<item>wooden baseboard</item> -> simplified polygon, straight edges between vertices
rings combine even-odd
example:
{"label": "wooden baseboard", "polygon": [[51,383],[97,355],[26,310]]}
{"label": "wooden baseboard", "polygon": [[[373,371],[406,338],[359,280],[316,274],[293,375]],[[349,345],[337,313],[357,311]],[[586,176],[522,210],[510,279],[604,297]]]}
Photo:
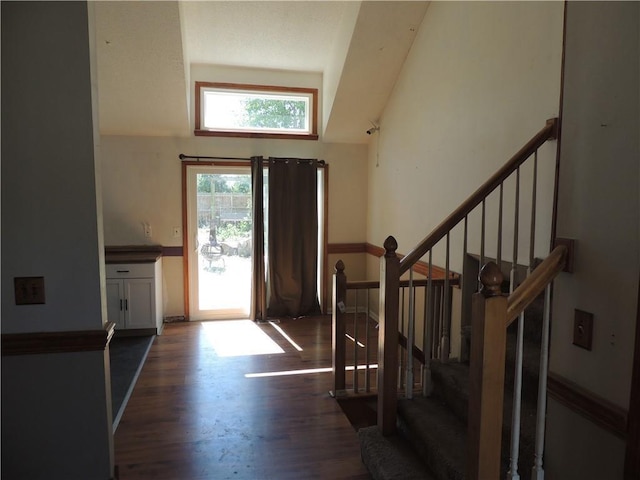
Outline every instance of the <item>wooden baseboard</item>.
{"label": "wooden baseboard", "polygon": [[327,254],[345,254],[362,253],[366,253],[366,243],[331,243],[327,245]]}
{"label": "wooden baseboard", "polygon": [[114,322],[107,322],[102,330],[69,331],[16,333],[12,334],[1,334],[2,356],[45,354],[79,352],[104,350],[109,343],[114,333],[115,326]]}
{"label": "wooden baseboard", "polygon": [[162,249],[162,256],[165,257],[182,257],[183,255],[183,246],[163,246]]}
{"label": "wooden baseboard", "polygon": [[627,435],[627,412],[623,409],[579,386],[567,379],[553,372],[549,372],[548,381],[548,392],[550,396],[560,403],[591,421],[601,427],[621,438],[625,439]]}

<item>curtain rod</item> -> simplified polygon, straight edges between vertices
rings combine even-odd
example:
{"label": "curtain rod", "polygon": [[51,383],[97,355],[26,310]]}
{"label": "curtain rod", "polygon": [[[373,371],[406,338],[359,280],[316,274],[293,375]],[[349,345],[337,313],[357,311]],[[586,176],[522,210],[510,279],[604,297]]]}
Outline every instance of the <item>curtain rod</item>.
{"label": "curtain rod", "polygon": [[242,161],[251,161],[251,158],[237,157],[228,157],[206,156],[194,156],[186,155],[181,153],[178,157],[182,160],[189,159],[195,159],[199,161],[202,160],[221,160]]}
{"label": "curtain rod", "polygon": [[[216,160],[239,161],[251,161],[253,158],[237,157],[228,157],[206,156],[196,156],[186,155],[181,153],[179,156],[180,160],[190,159],[194,159],[198,161],[203,160]],[[323,167],[325,166],[325,160],[317,160],[318,166]],[[280,158],[274,157],[273,160],[288,160],[288,158]],[[295,158],[295,160],[311,161],[311,159],[299,159]],[[271,158],[262,158],[267,161]]]}

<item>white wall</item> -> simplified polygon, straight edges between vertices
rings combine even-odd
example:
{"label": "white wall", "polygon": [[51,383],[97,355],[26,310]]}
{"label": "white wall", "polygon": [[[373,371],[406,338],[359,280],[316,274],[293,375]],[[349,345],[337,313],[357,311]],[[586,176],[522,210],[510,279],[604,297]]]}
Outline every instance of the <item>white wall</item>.
{"label": "white wall", "polygon": [[[567,33],[562,146],[558,208],[558,236],[576,239],[575,270],[572,275],[562,275],[555,284],[553,347],[563,351],[562,355],[554,355],[551,366],[554,371],[571,378],[584,387],[626,408],[629,398],[637,299],[638,272],[640,267],[639,204],[639,81],[638,3],[587,2],[569,5],[567,15]],[[573,316],[575,308],[594,313],[594,343],[592,352],[572,346]]]}
{"label": "white wall", "polygon": [[[328,113],[333,107],[340,80],[349,49],[361,4],[359,1],[351,1],[346,3],[343,15],[340,24],[337,29],[337,33],[336,37],[333,41],[335,49],[331,52],[330,61],[323,73],[323,111]],[[329,114],[323,116],[321,132],[325,132],[329,118]]]}
{"label": "white wall", "polygon": [[[2,333],[40,331],[98,329],[102,327],[98,228],[88,39],[86,5],[69,6],[9,3],[3,16],[2,83],[2,228]],[[13,278],[19,276],[44,276],[46,297],[45,305],[15,306]],[[63,14],[67,9],[72,13],[67,17]]]}
{"label": "white wall", "polygon": [[[154,243],[166,246],[181,246],[182,239],[172,237],[172,226],[182,226],[181,162],[178,154],[215,156],[248,157],[255,155],[272,156],[286,156],[324,159],[329,165],[329,207],[328,218],[329,242],[364,242],[365,236],[367,185],[366,180],[366,145],[327,144],[317,141],[194,137],[188,138],[103,136],[101,140],[101,160],[105,241],[105,245],[128,245]],[[184,315],[183,304],[182,257],[164,257],[163,262],[165,290],[165,316]],[[142,222],[148,222],[152,228],[152,238],[144,238]]]}
{"label": "white wall", "polygon": [[[431,2],[382,117],[380,131],[371,137],[368,170],[369,183],[367,241],[380,247],[390,234],[398,240],[398,252],[406,254],[470,195],[544,126],[547,119],[557,117],[559,112],[562,45],[563,5],[558,2]],[[539,158],[536,256],[547,256],[550,236],[556,142],[549,142],[540,149]],[[528,259],[532,164],[522,167],[518,263],[526,264]],[[504,189],[503,260],[511,260],[513,251],[514,181],[507,181]],[[485,255],[495,258],[497,247],[498,193],[488,198]],[[451,270],[462,273],[463,224],[451,233]],[[469,217],[469,252],[480,254],[480,208]],[[455,300],[451,331],[453,357],[458,356],[461,309]],[[434,250],[434,264],[444,267],[445,243],[441,242]],[[367,274],[368,278],[379,279],[379,262],[369,259]]]}
{"label": "white wall", "polygon": [[[554,295],[550,369],[623,408],[628,408],[637,310],[638,274],[640,267],[640,219],[639,176],[640,172],[639,69],[639,23],[640,11],[638,2],[569,2],[567,8],[566,54],[563,107],[563,127],[558,208],[558,236],[576,239],[574,274],[561,274],[554,284]],[[614,443],[605,432],[597,431],[600,442],[590,444],[582,450],[584,475],[570,478],[603,478],[592,472],[609,471],[609,478],[621,478],[624,445],[618,441]],[[574,308],[594,313],[593,350],[588,351],[572,345]],[[549,421],[550,434],[560,444],[571,445],[580,441],[583,429],[564,429]],[[571,458],[552,450],[551,464],[563,472]],[[602,455],[602,449],[616,449],[616,455]]]}
{"label": "white wall", "polygon": [[[379,137],[372,136],[369,163],[369,207],[367,237],[370,242],[381,246],[388,235],[395,235],[401,252],[406,253],[505,162],[528,140],[544,126],[545,120],[558,115],[563,11],[561,2],[433,2],[429,7],[382,118]],[[544,204],[539,210],[540,218],[546,216],[546,241],[540,242],[540,251],[548,247],[549,217],[552,199],[551,179],[556,147],[554,142],[540,150],[540,177],[546,180],[537,193]],[[462,230],[452,236],[452,269],[461,269]],[[505,218],[512,218],[512,184],[505,187]],[[487,254],[495,253],[496,234],[487,227]],[[528,216],[522,219],[521,246],[528,245]],[[523,212],[528,210],[527,183],[522,192]],[[488,203],[488,224],[495,223],[497,215]],[[471,228],[476,229],[472,237],[479,238],[477,216],[470,219]],[[510,224],[505,221],[504,239],[512,238]],[[510,242],[505,239],[505,258],[510,258]],[[520,248],[520,258],[526,258],[527,250]],[[477,244],[472,243],[469,248],[479,253]]]}
{"label": "white wall", "polygon": [[105,351],[93,351],[39,355],[19,355],[2,358],[2,478],[38,480],[108,480],[112,478],[113,447],[111,428],[112,421],[110,379],[105,383],[104,366],[109,360]]}
{"label": "white wall", "polygon": [[[99,330],[103,328],[101,281],[101,241],[99,205],[96,188],[88,15],[86,2],[2,2],[2,333],[49,332],[80,330]],[[105,374],[105,351],[50,354],[4,356],[2,362],[2,478],[105,480],[112,476],[113,455],[109,380]],[[46,304],[15,306],[13,280],[16,276],[44,276]]]}
{"label": "white wall", "polygon": [[[148,137],[102,136],[100,149],[103,189],[105,245],[138,245],[151,243],[172,246],[182,246],[182,238],[172,237],[172,226],[182,226],[181,163],[177,156],[181,153],[192,155],[240,157],[263,156],[314,158],[323,159],[329,164],[329,194],[328,235],[330,243],[365,242],[367,185],[367,147],[363,145],[337,144],[323,143],[321,136],[319,141],[208,137]],[[323,105],[322,74],[310,72],[289,72],[194,64],[189,70],[191,81],[191,112],[195,111],[193,95],[196,81],[210,81],[315,88],[319,91],[319,105]],[[183,257],[165,257],[163,261],[165,316],[184,315],[183,274]],[[363,271],[359,260],[352,255],[343,259],[359,272]],[[145,221],[152,226],[152,238],[145,238],[142,225]],[[322,112],[318,114],[319,131],[322,124]],[[329,266],[329,275],[333,272],[334,257]],[[190,118],[192,131],[194,127],[194,117]]]}

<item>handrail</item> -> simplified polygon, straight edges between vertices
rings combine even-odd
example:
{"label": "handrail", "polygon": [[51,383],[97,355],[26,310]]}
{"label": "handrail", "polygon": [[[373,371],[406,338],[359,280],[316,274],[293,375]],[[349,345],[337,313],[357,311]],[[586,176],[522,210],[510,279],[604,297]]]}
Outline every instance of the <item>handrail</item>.
{"label": "handrail", "polygon": [[[380,288],[380,281],[372,280],[374,281],[356,281],[346,282],[347,290],[362,290]],[[412,280],[400,280],[399,285],[401,287],[408,287],[412,285],[415,287],[421,287],[428,286],[428,279],[416,279]],[[459,277],[451,274],[449,282],[451,286],[459,284]],[[445,280],[444,278],[436,278],[431,280],[433,284],[444,284]]]}
{"label": "handrail", "polygon": [[507,309],[506,326],[509,326],[528,305],[533,302],[538,295],[543,292],[546,287],[565,266],[568,251],[566,246],[560,245],[555,248],[549,255],[519,286],[508,298],[507,305]]}
{"label": "handrail", "polygon": [[442,222],[400,261],[400,275],[404,273],[433,247],[450,231],[460,222],[494,190],[506,179],[543,144],[548,140],[557,138],[558,128],[559,123],[557,117],[547,120],[546,125],[503,166]]}

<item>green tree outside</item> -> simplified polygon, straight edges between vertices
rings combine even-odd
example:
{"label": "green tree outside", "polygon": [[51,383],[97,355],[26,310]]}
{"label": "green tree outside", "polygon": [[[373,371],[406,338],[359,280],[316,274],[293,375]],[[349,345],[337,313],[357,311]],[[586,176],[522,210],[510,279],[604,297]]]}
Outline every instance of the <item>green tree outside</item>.
{"label": "green tree outside", "polygon": [[255,98],[245,100],[245,119],[247,127],[254,127],[280,129],[305,129],[306,111],[306,102],[302,100],[291,100],[271,99]]}

